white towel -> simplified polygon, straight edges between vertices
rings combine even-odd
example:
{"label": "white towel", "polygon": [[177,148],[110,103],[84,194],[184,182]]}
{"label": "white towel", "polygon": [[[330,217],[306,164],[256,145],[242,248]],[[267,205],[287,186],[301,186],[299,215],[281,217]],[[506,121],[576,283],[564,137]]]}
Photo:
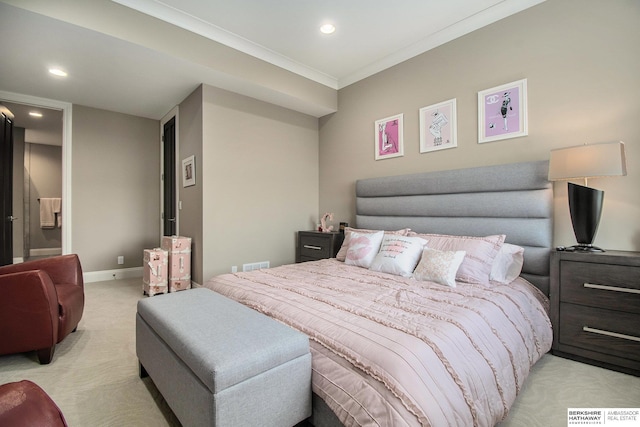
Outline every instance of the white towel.
{"label": "white towel", "polygon": [[54,203],[53,201],[54,208],[54,212],[56,215],[57,228],[61,228],[62,224],[61,207],[62,207],[61,202],[61,198],[54,198]]}
{"label": "white towel", "polygon": [[49,228],[54,228],[56,225],[56,215],[58,215],[58,227],[62,226],[61,225],[61,198],[40,198],[40,225],[42,229]]}

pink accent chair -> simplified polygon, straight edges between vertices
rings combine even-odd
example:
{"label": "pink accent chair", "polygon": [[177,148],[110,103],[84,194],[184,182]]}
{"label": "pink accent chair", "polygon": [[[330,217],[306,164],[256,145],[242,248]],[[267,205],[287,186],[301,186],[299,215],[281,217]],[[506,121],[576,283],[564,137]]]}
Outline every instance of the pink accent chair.
{"label": "pink accent chair", "polygon": [[0,355],[36,351],[41,364],[51,363],[56,344],[60,342],[71,332],[75,331],[82,316],[84,307],[84,292],[82,270],[78,256],[74,254],[53,257],[0,267]]}

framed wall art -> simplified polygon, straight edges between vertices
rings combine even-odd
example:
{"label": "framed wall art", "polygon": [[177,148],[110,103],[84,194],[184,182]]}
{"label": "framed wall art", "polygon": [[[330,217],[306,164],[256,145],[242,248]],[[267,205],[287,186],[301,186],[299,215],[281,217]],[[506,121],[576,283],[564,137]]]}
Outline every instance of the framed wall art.
{"label": "framed wall art", "polygon": [[375,160],[379,160],[384,159],[403,156],[403,114],[399,114],[394,116],[389,117],[375,121],[374,127],[375,135]]}
{"label": "framed wall art", "polygon": [[478,143],[482,143],[524,136],[528,135],[527,104],[527,79],[521,80],[488,89],[478,92]]}
{"label": "framed wall art", "polygon": [[456,98],[445,101],[419,109],[420,127],[420,152],[422,153],[451,148],[457,147],[457,125]]}
{"label": "framed wall art", "polygon": [[195,156],[193,155],[182,160],[182,169],[183,187],[192,186],[196,184],[195,169]]}

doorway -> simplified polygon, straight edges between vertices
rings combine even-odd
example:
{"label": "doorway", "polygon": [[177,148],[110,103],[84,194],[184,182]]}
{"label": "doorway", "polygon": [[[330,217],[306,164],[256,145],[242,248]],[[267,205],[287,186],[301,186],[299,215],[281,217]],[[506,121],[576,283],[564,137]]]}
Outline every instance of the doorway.
{"label": "doorway", "polygon": [[12,207],[13,229],[11,237],[12,247],[12,263],[62,254],[62,110],[8,102],[2,103],[9,108],[14,115],[13,148],[11,155],[13,162],[13,172],[11,176]]}
{"label": "doorway", "polygon": [[172,111],[167,114],[161,121],[161,205],[162,218],[161,223],[161,236],[167,236],[178,235],[179,231],[179,209],[177,180],[178,170],[177,158],[178,138],[178,109],[176,106]]}
{"label": "doorway", "polygon": [[[62,184],[62,191],[61,211],[64,212],[64,222],[65,226],[61,228],[61,245],[61,252],[58,248],[56,252],[64,254],[72,253],[72,213],[71,209],[72,203],[71,178],[71,155],[72,141],[71,134],[72,112],[72,105],[69,103],[26,95],[0,91],[0,100],[3,104],[12,103],[22,106],[24,108],[39,108],[53,110],[57,112],[61,118],[61,129],[59,132],[61,140],[61,168],[60,172]],[[13,208],[14,216],[18,218],[14,223],[14,225],[25,220],[23,216],[16,215],[16,208],[15,204]],[[14,256],[12,262],[18,262],[24,260],[24,256],[20,257],[18,251],[18,256]],[[14,231],[12,242],[24,239],[20,233],[16,239],[16,234]],[[22,186],[22,182],[17,184]],[[24,166],[20,165],[21,170]]]}
{"label": "doorway", "polygon": [[13,194],[12,190],[13,186],[12,182],[13,168],[13,129],[14,117],[10,110],[4,105],[0,105],[0,214],[0,266],[12,264],[13,252],[12,238],[13,234]]}

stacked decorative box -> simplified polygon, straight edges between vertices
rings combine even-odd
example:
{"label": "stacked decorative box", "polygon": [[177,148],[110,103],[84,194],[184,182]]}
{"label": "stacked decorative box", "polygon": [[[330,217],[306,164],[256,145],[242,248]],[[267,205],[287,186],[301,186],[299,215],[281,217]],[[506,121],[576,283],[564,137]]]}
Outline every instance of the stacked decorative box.
{"label": "stacked decorative box", "polygon": [[168,292],[168,251],[158,248],[144,250],[143,267],[143,293],[152,296],[156,294]]}
{"label": "stacked decorative box", "polygon": [[168,251],[169,261],[168,277],[169,287],[169,292],[175,292],[191,288],[191,238],[179,236],[163,236],[161,244],[161,249]]}

